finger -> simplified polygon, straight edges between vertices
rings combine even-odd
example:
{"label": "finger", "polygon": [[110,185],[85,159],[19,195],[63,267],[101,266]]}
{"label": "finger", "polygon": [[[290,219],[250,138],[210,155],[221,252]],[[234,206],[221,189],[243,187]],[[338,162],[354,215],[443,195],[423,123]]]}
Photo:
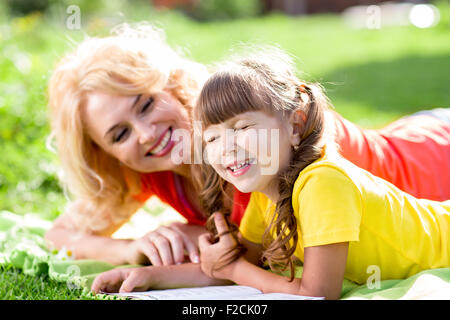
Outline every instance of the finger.
{"label": "finger", "polygon": [[155,234],[151,237],[150,241],[151,240],[158,251],[159,257],[161,258],[162,264],[163,266],[172,265],[173,263],[172,252],[170,244],[168,240],[163,236],[159,234]]}
{"label": "finger", "polygon": [[221,233],[228,232],[229,230],[229,228],[225,218],[224,217],[222,213],[218,212],[217,212],[215,213],[214,214],[214,220],[217,231],[220,236]]}
{"label": "finger", "polygon": [[123,282],[121,288],[120,286],[119,292],[129,292],[136,291],[134,292],[150,290],[152,284],[153,277],[152,276],[152,271],[156,269],[153,267],[141,267],[139,268],[135,268],[128,276]]}
{"label": "finger", "polygon": [[[169,228],[176,230],[180,235],[183,238],[184,246],[189,256],[191,262],[196,263],[200,262],[199,261],[199,253],[198,248],[194,241],[184,232],[175,224],[174,224]],[[184,261],[184,251],[183,254],[183,260],[181,261]]]}
{"label": "finger", "polygon": [[96,294],[102,292],[117,292],[121,285],[124,279],[128,274],[130,272],[129,269],[116,269],[101,273],[95,278],[90,290]]}
{"label": "finger", "polygon": [[137,284],[139,279],[138,277],[138,273],[136,272],[131,272],[127,278],[125,279],[120,287],[119,292],[122,293],[131,292],[135,289],[136,285]]}
{"label": "finger", "polygon": [[191,262],[195,263],[199,263],[200,261],[199,250],[196,244],[189,238],[187,242],[186,240],[185,243],[186,251],[187,251]]}
{"label": "finger", "polygon": [[155,266],[159,266],[163,265],[163,263],[159,254],[158,250],[150,239],[146,238],[144,238],[140,243],[140,248],[142,251],[148,258],[149,259],[151,264]]}
{"label": "finger", "polygon": [[209,233],[205,233],[205,234],[200,235],[198,239],[199,246],[200,252],[201,252],[208,248],[211,244],[210,238],[210,234]]}
{"label": "finger", "polygon": [[171,249],[172,251],[173,261],[176,263],[182,263],[184,260],[184,253],[185,241],[190,241],[190,239],[186,239],[179,233],[181,232],[165,227],[159,227],[158,232],[169,240]]}

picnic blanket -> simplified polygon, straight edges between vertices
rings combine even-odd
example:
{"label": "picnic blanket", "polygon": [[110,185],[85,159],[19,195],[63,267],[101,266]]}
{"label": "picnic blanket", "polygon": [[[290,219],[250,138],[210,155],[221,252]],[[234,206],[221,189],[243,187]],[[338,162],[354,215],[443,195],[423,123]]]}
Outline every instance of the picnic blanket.
{"label": "picnic blanket", "polygon": [[[6,211],[0,211],[0,265],[11,265],[22,270],[25,274],[33,276],[46,275],[50,278],[60,282],[64,282],[71,288],[81,288],[84,295],[90,295],[89,289],[96,276],[100,273],[114,268],[135,267],[130,265],[116,266],[105,262],[93,260],[75,260],[71,258],[70,252],[64,249],[60,250],[51,250],[47,248],[44,239],[45,232],[51,227],[51,222],[40,218],[32,214],[22,216]],[[404,280],[385,280],[365,285],[358,285],[344,278],[341,299],[450,299],[450,268],[442,268],[424,271]],[[296,276],[301,276],[302,266],[296,268]],[[103,296],[108,299],[112,296]]]}

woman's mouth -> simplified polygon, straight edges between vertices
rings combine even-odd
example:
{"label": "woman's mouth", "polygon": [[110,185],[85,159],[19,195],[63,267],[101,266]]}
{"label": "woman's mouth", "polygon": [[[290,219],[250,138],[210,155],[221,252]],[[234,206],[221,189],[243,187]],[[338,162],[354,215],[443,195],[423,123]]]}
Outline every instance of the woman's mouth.
{"label": "woman's mouth", "polygon": [[232,164],[233,165],[228,165],[226,169],[232,176],[236,177],[240,176],[244,174],[249,170],[251,166],[254,162],[252,159],[246,159],[246,160],[239,162],[237,161]]}
{"label": "woman's mouth", "polygon": [[171,140],[172,133],[172,129],[170,126],[160,137],[155,145],[150,148],[146,154],[146,156],[159,157],[161,157],[167,154],[171,150],[175,143]]}

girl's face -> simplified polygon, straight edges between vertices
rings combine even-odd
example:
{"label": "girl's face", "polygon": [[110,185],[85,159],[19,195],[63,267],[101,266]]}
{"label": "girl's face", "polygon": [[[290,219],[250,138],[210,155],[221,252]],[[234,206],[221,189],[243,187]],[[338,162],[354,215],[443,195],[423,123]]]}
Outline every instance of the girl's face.
{"label": "girl's face", "polygon": [[164,90],[154,94],[144,94],[136,96],[114,96],[99,92],[90,93],[87,98],[87,102],[82,110],[82,117],[87,133],[93,141],[105,151],[132,169],[141,172],[150,172],[170,170],[175,172],[179,164],[172,162],[171,151],[178,142],[173,141],[172,135],[175,130],[190,130],[190,122],[188,112],[180,102],[172,95]]}
{"label": "girl's face", "polygon": [[206,147],[207,160],[221,177],[232,184],[242,192],[266,192],[270,189],[277,188],[276,181],[277,173],[284,169],[289,164],[292,142],[289,123],[283,123],[283,120],[261,111],[253,111],[240,114],[222,123],[208,126],[203,134]]}

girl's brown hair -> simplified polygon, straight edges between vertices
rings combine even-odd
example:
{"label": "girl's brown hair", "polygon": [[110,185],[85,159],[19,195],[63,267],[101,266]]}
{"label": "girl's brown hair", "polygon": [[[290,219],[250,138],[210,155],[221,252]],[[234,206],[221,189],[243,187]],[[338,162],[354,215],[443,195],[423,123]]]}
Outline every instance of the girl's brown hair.
{"label": "girl's brown hair", "polygon": [[[276,204],[275,212],[270,223],[263,236],[262,243],[264,248],[263,257],[269,264],[271,268],[283,267],[290,268],[292,281],[294,274],[293,256],[298,240],[297,223],[291,203],[293,186],[301,170],[321,156],[322,150],[322,140],[325,119],[324,111],[328,108],[329,103],[320,86],[300,80],[295,76],[292,59],[279,49],[271,48],[265,48],[257,53],[244,58],[234,59],[228,62],[209,78],[202,89],[194,113],[195,118],[201,121],[204,127],[223,122],[241,113],[251,111],[262,111],[271,115],[287,117],[294,111],[301,110],[305,116],[303,125],[299,128],[301,140],[300,144],[292,149],[292,156],[288,168],[278,173],[278,182],[279,198]],[[221,209],[223,195],[223,179],[208,166],[203,173],[203,187],[202,196],[208,213]]]}

